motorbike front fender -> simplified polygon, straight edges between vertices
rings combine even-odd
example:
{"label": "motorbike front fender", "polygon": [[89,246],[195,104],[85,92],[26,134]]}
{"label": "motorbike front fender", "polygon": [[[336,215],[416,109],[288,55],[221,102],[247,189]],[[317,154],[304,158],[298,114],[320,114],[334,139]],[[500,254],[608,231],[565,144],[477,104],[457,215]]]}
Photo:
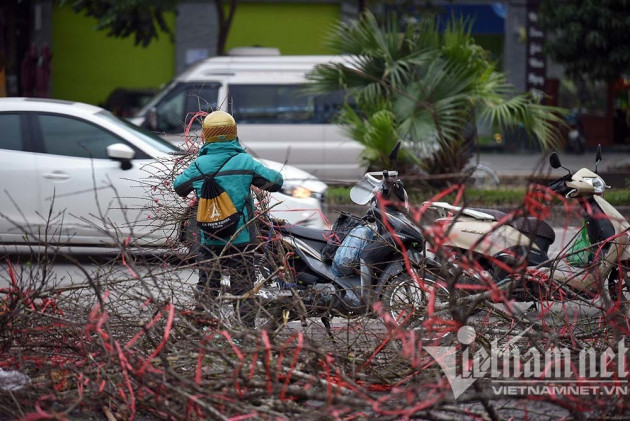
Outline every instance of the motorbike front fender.
{"label": "motorbike front fender", "polygon": [[[404,260],[401,255],[399,258],[394,260],[392,257],[387,258],[392,262],[386,266],[377,282],[379,286],[386,284],[390,278],[406,270]],[[428,256],[421,250],[413,248],[407,248],[407,257],[411,265],[418,265],[425,264],[428,266],[437,267],[439,266],[438,262]]]}
{"label": "motorbike front fender", "polygon": [[380,297],[383,289],[393,277],[405,271],[405,268],[402,260],[401,260],[390,263],[382,273],[377,283],[376,288],[376,296]]}

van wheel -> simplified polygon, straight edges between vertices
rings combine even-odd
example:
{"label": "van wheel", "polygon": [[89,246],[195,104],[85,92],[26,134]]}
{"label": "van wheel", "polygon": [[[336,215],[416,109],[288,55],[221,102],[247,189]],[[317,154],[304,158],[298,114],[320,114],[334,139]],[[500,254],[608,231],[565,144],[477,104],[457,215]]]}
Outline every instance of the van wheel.
{"label": "van wheel", "polygon": [[[426,340],[436,339],[447,336],[450,325],[449,321],[453,319],[448,307],[450,295],[446,287],[438,283],[435,276],[429,273],[418,273],[423,287],[406,272],[402,272],[390,279],[384,288],[381,295],[384,311],[402,328],[422,331],[422,338]],[[436,294],[434,304],[437,309],[433,315],[428,316],[428,309],[432,294]],[[434,323],[426,323],[429,317],[433,318]]]}

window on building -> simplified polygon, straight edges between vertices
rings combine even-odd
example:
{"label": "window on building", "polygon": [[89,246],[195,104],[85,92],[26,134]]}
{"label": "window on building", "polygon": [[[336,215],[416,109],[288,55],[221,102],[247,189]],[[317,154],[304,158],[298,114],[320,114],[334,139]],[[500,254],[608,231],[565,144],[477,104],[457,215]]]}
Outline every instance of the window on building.
{"label": "window on building", "polygon": [[571,110],[576,110],[582,115],[587,115],[601,117],[605,117],[607,110],[607,103],[608,89],[606,83],[585,81],[583,82],[575,82],[568,79],[562,79],[560,83],[558,100],[559,106]]}

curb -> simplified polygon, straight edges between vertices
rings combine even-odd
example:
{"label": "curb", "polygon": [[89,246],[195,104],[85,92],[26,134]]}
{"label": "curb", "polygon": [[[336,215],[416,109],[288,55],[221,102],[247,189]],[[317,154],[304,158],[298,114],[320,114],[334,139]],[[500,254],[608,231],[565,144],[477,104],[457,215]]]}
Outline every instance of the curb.
{"label": "curb", "polygon": [[[582,224],[581,219],[574,215],[567,219],[566,214],[561,206],[555,206],[551,211],[550,217],[544,220],[554,227],[559,226],[571,226],[576,225],[578,226]],[[329,220],[331,224],[334,223],[340,212],[344,211],[352,214],[361,216],[365,214],[367,207],[353,204],[338,205],[328,205],[328,211],[326,212],[326,216]],[[630,205],[625,206],[617,206],[615,207],[623,217],[630,221]],[[488,207],[491,209],[498,210],[507,213],[511,212],[519,206],[519,204],[512,206],[504,206]],[[475,208],[482,208],[484,207],[479,207],[475,206]]]}
{"label": "curb", "polygon": [[[519,186],[518,187],[525,186],[533,182],[540,184],[546,184],[558,178],[557,176],[552,176],[537,174],[521,174],[499,173],[498,176],[500,181],[499,188]],[[630,172],[622,171],[608,172],[599,172],[599,175],[613,188],[619,189],[628,187],[628,183],[630,180]]]}

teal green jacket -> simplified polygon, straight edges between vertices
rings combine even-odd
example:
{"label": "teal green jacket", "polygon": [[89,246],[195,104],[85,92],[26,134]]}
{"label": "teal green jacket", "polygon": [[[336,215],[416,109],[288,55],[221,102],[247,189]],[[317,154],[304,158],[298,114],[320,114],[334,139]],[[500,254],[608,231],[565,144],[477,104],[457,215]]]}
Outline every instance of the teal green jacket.
{"label": "teal green jacket", "polygon": [[[195,161],[190,165],[182,174],[175,178],[173,185],[175,191],[180,197],[185,197],[194,189],[199,199],[204,177],[197,168],[207,175],[211,175],[221,167],[227,160],[231,158],[215,176],[216,181],[227,193],[238,211],[241,211],[241,217],[238,224],[237,231],[251,219],[254,212],[253,200],[250,191],[250,185],[272,192],[280,190],[284,181],[281,174],[264,166],[247,153],[237,140],[203,144]],[[253,223],[242,230],[231,244],[240,244],[255,243],[257,233]],[[200,230],[201,243],[210,246],[221,246],[226,244],[228,239],[222,240],[207,238]]]}

